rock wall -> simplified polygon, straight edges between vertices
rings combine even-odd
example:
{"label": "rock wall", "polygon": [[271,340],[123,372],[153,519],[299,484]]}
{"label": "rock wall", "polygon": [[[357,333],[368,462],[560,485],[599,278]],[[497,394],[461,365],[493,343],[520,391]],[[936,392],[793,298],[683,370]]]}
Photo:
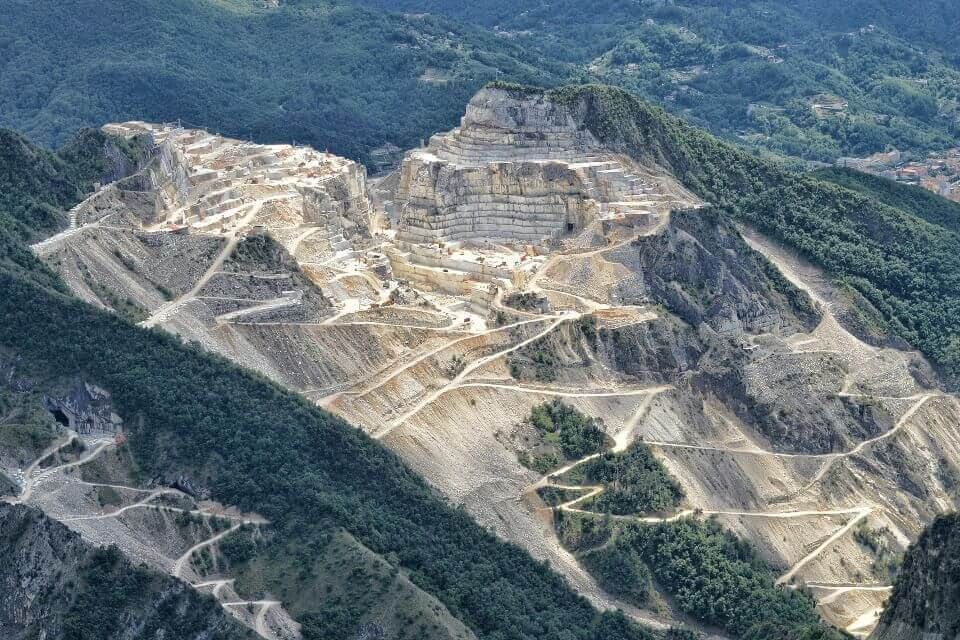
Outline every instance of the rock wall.
{"label": "rock wall", "polygon": [[650,171],[637,166],[632,160],[603,148],[591,134],[577,123],[568,108],[545,99],[497,89],[483,89],[470,101],[459,128],[432,137],[427,147],[409,152],[402,162],[390,202],[389,218],[398,220],[398,236],[401,240],[422,242],[494,238],[533,243],[579,231],[595,220],[640,216],[647,218],[654,212],[663,212],[671,207],[673,199],[661,191],[659,180],[672,181],[665,175],[651,181]]}
{"label": "rock wall", "polygon": [[870,636],[871,640],[953,640],[960,637],[960,610],[957,606],[960,601],[960,516],[955,514],[937,518],[907,553],[888,605],[874,633]]}

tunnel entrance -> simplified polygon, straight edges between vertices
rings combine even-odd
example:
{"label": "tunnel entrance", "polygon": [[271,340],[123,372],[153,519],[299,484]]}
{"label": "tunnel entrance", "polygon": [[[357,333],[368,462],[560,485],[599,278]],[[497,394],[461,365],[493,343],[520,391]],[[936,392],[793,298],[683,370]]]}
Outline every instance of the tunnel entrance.
{"label": "tunnel entrance", "polygon": [[70,421],[66,414],[59,409],[50,409],[50,412],[53,416],[56,421],[62,425],[69,427],[70,425]]}

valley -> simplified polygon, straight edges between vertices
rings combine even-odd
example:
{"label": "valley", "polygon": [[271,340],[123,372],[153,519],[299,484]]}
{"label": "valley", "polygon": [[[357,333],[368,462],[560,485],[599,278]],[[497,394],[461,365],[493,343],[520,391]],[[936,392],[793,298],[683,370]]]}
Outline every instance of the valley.
{"label": "valley", "polygon": [[[58,274],[78,298],[149,328],[166,331],[259,373],[343,418],[395,452],[436,490],[502,539],[515,543],[563,575],[572,587],[600,608],[617,608],[655,630],[683,624],[723,638],[726,631],[699,623],[664,590],[642,607],[607,593],[555,531],[556,517],[598,518],[585,503],[603,493],[603,486],[566,486],[560,478],[599,454],[567,461],[543,473],[524,465],[524,416],[555,398],[601,422],[617,453],[642,440],[680,485],[686,498],[675,513],[613,516],[650,525],[709,518],[754,545],[785,589],[810,589],[825,620],[860,637],[870,633],[892,586],[880,553],[899,554],[936,515],[955,506],[954,477],[960,478],[960,407],[921,355],[893,339],[877,340],[850,322],[857,305],[827,274],[755,228],[718,219],[670,168],[602,142],[580,121],[577,109],[543,94],[489,87],[473,97],[459,126],[406,153],[396,173],[371,179],[357,163],[306,147],[260,145],[172,125],[131,122],[104,126],[108,135],[149,140],[152,159],[138,173],[105,186],[69,212],[69,228],[33,245],[33,252]],[[275,599],[243,599],[215,548],[230,535],[256,536],[267,519],[189,495],[189,491],[136,481],[118,459],[117,433],[102,429],[68,435],[21,469],[3,469],[22,489],[15,501],[38,507],[92,541],[117,544],[126,554],[209,592],[233,615],[263,638],[297,637],[298,621]],[[445,637],[471,637],[469,630],[438,604]],[[546,487],[581,493],[554,506],[546,505],[537,491]],[[50,466],[41,465],[79,439],[87,452]],[[177,513],[197,518],[184,533],[172,530]],[[121,497],[107,510],[96,501],[101,488]],[[86,476],[97,465],[108,466],[98,481]]]}

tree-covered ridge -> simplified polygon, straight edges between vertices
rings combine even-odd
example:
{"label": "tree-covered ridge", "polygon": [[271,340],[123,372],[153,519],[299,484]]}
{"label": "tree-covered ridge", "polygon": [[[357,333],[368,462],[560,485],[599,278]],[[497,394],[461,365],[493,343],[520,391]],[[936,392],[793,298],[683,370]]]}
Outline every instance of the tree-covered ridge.
{"label": "tree-covered ridge", "polygon": [[210,130],[265,142],[298,142],[369,162],[371,151],[389,142],[406,149],[438,130],[451,127],[471,94],[483,83],[504,75],[516,80],[550,83],[562,75],[557,64],[483,30],[431,16],[398,16],[325,0],[284,1],[273,7],[261,0],[148,0],[133,3],[120,0],[12,0],[4,5],[4,20],[0,21],[0,126],[12,126],[44,145],[60,144],[81,127],[134,119],[172,122],[178,120]]}
{"label": "tree-covered ridge", "polygon": [[656,162],[671,170],[684,184],[716,207],[716,213],[746,222],[790,246],[860,293],[873,305],[889,329],[914,345],[951,376],[960,375],[960,235],[896,207],[810,175],[797,174],[776,163],[759,159],[638,99],[621,89],[591,85],[563,88],[547,92],[547,97],[569,105],[587,128],[608,145],[641,160]]}
{"label": "tree-covered ridge", "polygon": [[[12,126],[49,145],[62,142],[78,128],[129,119],[178,121],[261,141],[300,141],[369,163],[379,161],[371,152],[388,142],[406,149],[435,132],[455,126],[463,103],[484,83],[497,78],[550,85],[566,82],[601,82],[621,86],[725,137],[766,151],[817,160],[870,153],[892,145],[909,152],[956,146],[960,133],[960,68],[954,27],[960,20],[956,4],[946,0],[920,0],[904,7],[893,0],[789,0],[674,0],[599,0],[587,8],[574,0],[473,3],[456,0],[295,0],[272,5],[261,0],[38,1],[10,0],[0,27],[0,126]],[[71,16],[71,29],[62,28],[64,16]]]}
{"label": "tree-covered ridge", "polygon": [[584,414],[573,407],[564,403],[559,399],[533,407],[530,414],[525,420],[543,436],[547,442],[557,446],[565,459],[574,460],[601,450],[607,438],[598,420]]}
{"label": "tree-covered ridge", "polygon": [[948,0],[923,0],[906,4],[893,0],[736,0],[719,2],[715,0],[599,0],[588,9],[575,0],[466,3],[459,0],[356,0],[361,3],[394,10],[429,11],[493,28],[577,68],[576,82],[600,82],[623,87],[725,137],[759,149],[812,160],[829,161],[839,156],[870,154],[890,146],[915,151],[956,146],[960,135],[960,59],[957,55],[956,25],[960,23],[960,8]]}
{"label": "tree-covered ridge", "polygon": [[[636,606],[649,606],[654,603],[654,582],[671,597],[681,611],[710,626],[719,627],[733,637],[745,640],[787,639],[822,640],[840,638],[839,634],[819,621],[811,594],[778,586],[774,573],[752,546],[721,527],[716,521],[687,517],[659,518],[650,514],[674,511],[684,497],[682,488],[644,442],[638,440],[621,452],[612,450],[599,455],[586,456],[562,472],[548,475],[537,494],[553,509],[554,525],[562,543],[571,551],[605,591]],[[552,421],[545,411],[534,409],[533,420]],[[583,414],[567,406],[564,413],[583,422]],[[566,407],[559,403],[550,403],[541,407]],[[570,497],[579,490],[580,497]]]}
{"label": "tree-covered ridge", "polygon": [[816,171],[813,175],[819,179],[837,184],[892,207],[898,208],[929,222],[955,232],[960,232],[960,204],[941,197],[919,186],[904,184],[873,175],[846,168],[835,167]]}

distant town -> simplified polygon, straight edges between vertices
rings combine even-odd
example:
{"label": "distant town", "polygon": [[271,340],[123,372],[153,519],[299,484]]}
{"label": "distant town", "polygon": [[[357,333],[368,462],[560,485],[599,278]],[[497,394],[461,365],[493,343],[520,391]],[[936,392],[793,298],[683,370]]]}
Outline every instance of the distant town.
{"label": "distant town", "polygon": [[932,153],[923,159],[896,151],[878,153],[865,158],[839,158],[836,165],[856,169],[865,172],[885,177],[899,182],[917,185],[951,200],[960,202],[960,147],[941,152]]}

